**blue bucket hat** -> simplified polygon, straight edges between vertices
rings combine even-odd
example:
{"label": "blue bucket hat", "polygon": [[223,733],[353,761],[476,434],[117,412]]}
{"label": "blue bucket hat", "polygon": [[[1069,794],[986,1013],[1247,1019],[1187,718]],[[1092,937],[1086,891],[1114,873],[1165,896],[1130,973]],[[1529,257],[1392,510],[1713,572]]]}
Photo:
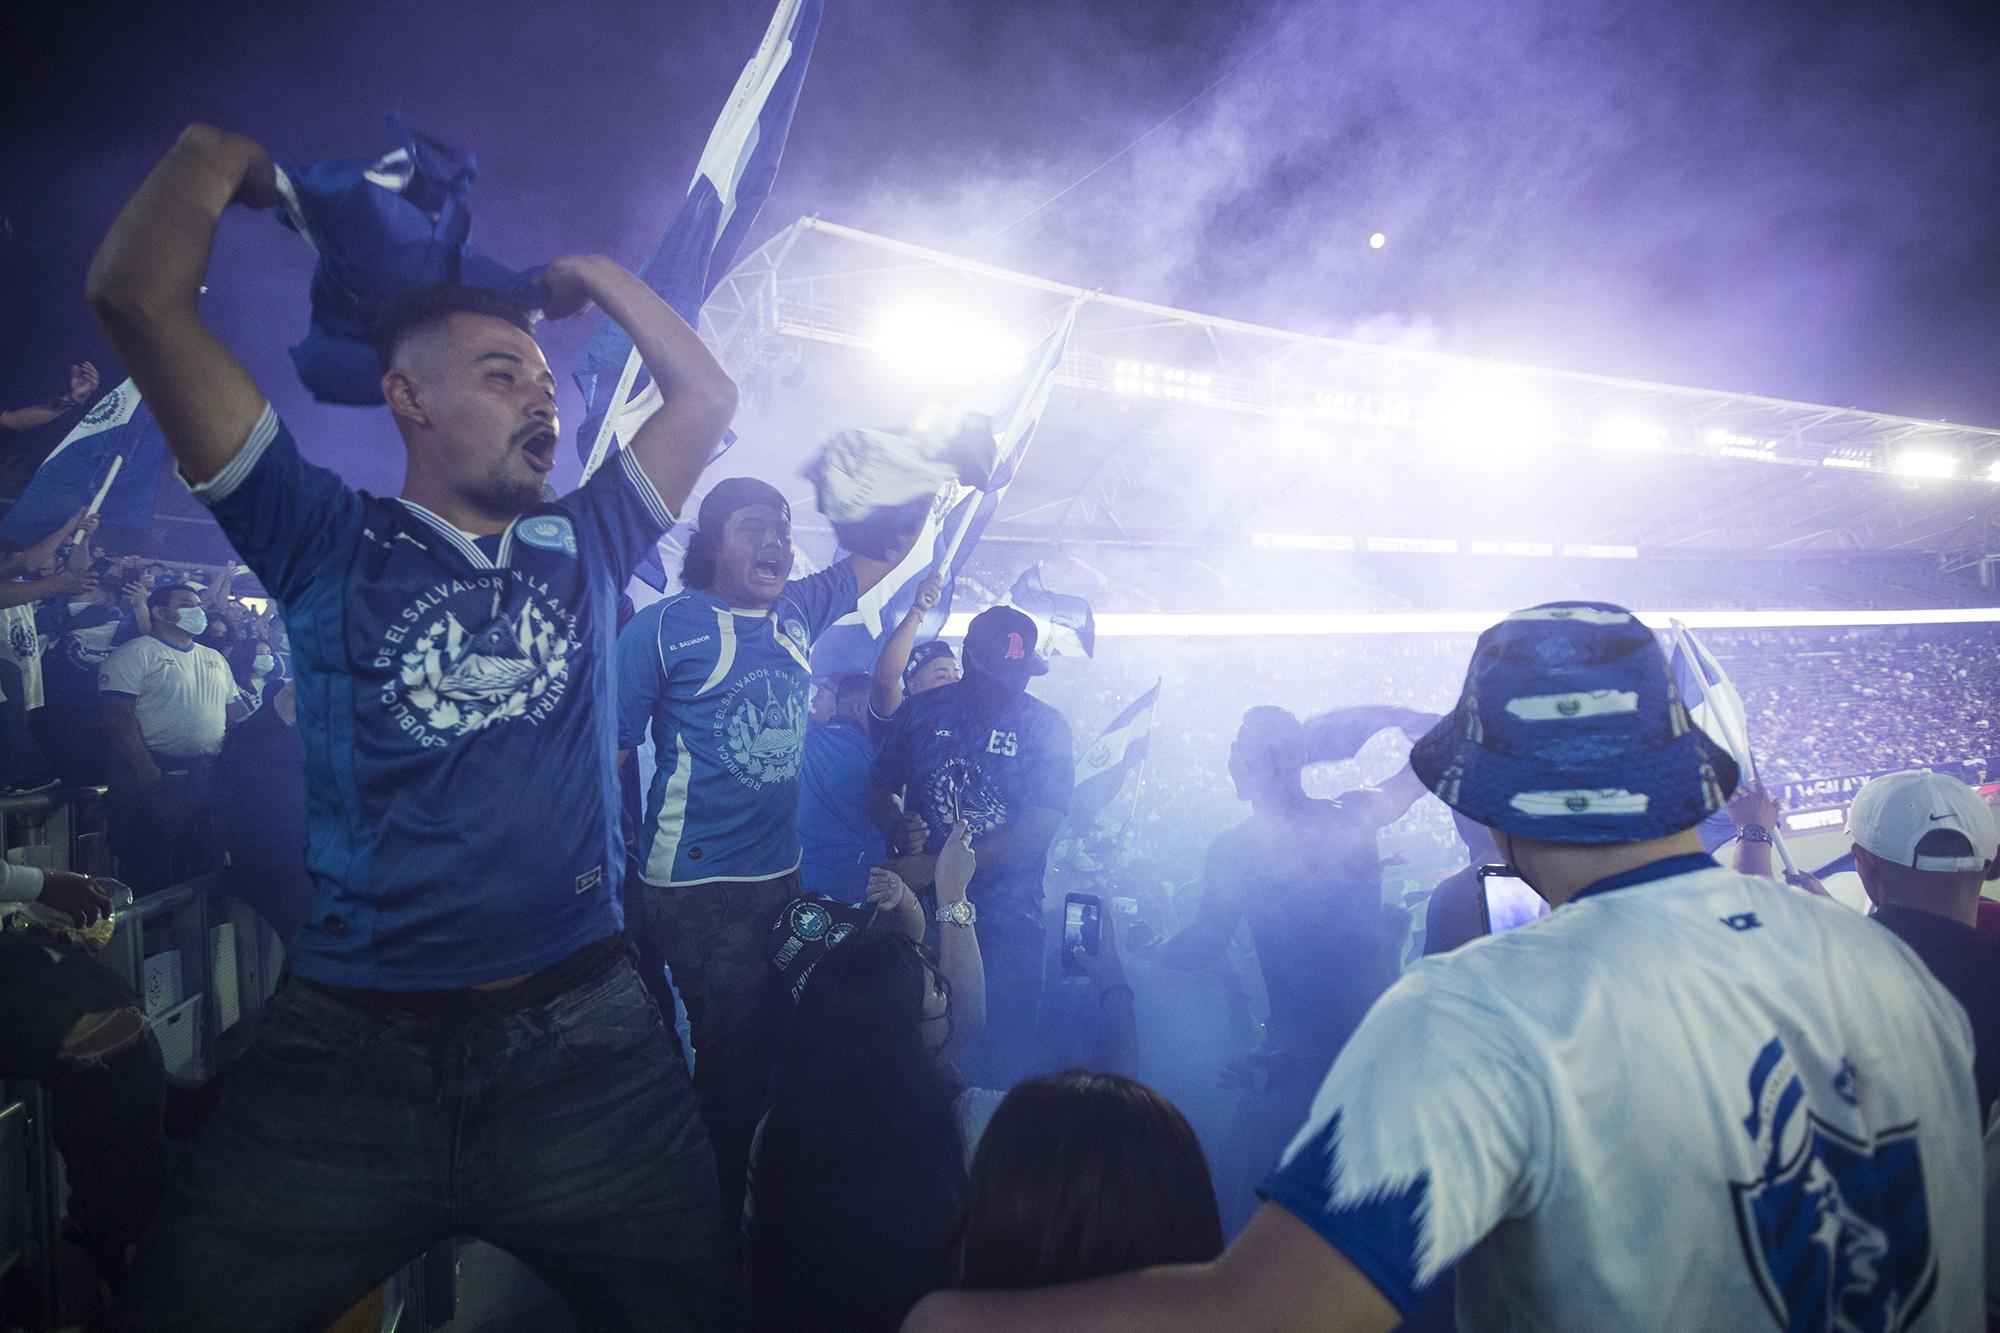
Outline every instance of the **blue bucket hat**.
{"label": "blue bucket hat", "polygon": [[1602,602],[1557,602],[1515,612],[1480,635],[1457,707],[1416,742],[1409,759],[1414,772],[1447,806],[1488,827],[1549,843],[1612,844],[1647,840],[1689,829],[1723,807],[1739,778],[1737,764],[1725,749],[1692,724],[1656,638],[1629,610]]}

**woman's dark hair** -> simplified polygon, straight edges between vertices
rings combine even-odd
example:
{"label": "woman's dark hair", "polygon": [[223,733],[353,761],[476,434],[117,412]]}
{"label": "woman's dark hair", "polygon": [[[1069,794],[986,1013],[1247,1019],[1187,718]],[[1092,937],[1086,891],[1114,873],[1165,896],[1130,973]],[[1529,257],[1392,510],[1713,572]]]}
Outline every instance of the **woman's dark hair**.
{"label": "woman's dark hair", "polygon": [[767,1113],[753,1154],[745,1265],[755,1326],[761,1329],[894,1330],[918,1299],[941,1284],[965,1198],[964,1148],[953,1107],[959,1088],[942,1072],[923,1039],[922,1007],[936,969],[922,948],[895,931],[862,931],[837,944],[812,968],[782,1041]]}
{"label": "woman's dark hair", "polygon": [[717,555],[721,539],[720,530],[710,537],[703,528],[697,527],[691,533],[685,547],[680,574],[680,582],[683,588],[707,591],[711,588],[716,575]]}
{"label": "woman's dark hair", "polygon": [[969,1288],[1030,1288],[1083,1280],[1155,1265],[1213,1260],[1224,1248],[1219,1211],[1207,1163],[1189,1122],[1169,1100],[1144,1085],[1117,1075],[1075,1070],[1025,1081],[1007,1093],[980,1140],[972,1166],[963,1249],[962,1286]]}

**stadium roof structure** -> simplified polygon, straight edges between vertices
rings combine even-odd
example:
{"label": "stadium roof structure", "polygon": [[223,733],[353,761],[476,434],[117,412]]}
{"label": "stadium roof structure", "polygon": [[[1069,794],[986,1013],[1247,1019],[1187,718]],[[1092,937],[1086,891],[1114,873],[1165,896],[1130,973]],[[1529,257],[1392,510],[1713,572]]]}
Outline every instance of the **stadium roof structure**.
{"label": "stadium roof structure", "polygon": [[1070,304],[1081,303],[1058,392],[994,528],[1184,542],[1332,543],[1336,549],[1548,548],[1581,553],[1674,548],[1761,550],[1926,550],[1954,569],[2000,556],[2000,430],[1521,365],[1277,329],[1079,288],[806,216],[739,263],[704,309],[704,328],[755,404],[810,430],[843,413],[882,413],[881,399],[855,396],[852,355],[900,361],[945,398],[1011,367]]}

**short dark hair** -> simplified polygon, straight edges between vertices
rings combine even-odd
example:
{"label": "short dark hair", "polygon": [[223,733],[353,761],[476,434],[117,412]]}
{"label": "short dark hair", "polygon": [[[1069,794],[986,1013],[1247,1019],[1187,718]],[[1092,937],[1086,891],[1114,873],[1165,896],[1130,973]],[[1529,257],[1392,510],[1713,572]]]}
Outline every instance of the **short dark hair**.
{"label": "short dark hair", "polygon": [[1091,1071],[1073,1070],[1020,1083],[1006,1095],[980,1140],[972,1163],[964,1234],[962,1286],[973,1289],[1024,1288],[1061,1284],[1164,1264],[1204,1262],[1216,1258],[1224,1248],[1219,1211],[1206,1159],[1191,1126],[1171,1101],[1133,1079]]}
{"label": "short dark hair", "polygon": [[157,586],[147,597],[146,602],[149,610],[163,609],[174,592],[183,591],[199,596],[199,592],[192,585],[181,582],[172,582]]}
{"label": "short dark hair", "polygon": [[833,693],[836,711],[858,706],[866,706],[872,687],[871,675],[859,672],[842,672],[833,676],[829,683]]}
{"label": "short dark hair", "polygon": [[405,289],[388,300],[378,313],[371,333],[381,371],[387,373],[400,346],[412,334],[457,314],[470,314],[502,319],[533,337],[534,324],[527,311],[512,297],[494,289],[458,283],[435,283]]}

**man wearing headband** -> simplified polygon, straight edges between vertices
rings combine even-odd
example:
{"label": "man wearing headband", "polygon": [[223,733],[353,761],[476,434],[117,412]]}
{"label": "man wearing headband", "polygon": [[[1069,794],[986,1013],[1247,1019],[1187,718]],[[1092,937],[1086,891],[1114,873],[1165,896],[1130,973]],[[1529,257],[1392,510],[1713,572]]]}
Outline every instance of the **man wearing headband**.
{"label": "man wearing headband", "polygon": [[782,907],[802,893],[797,817],[811,687],[812,643],[897,563],[853,554],[819,572],[795,581],[790,505],[778,490],[752,477],[719,481],[703,498],[681,571],[682,590],[637,614],[620,634],[618,649],[618,746],[628,752],[651,734],[658,758],[634,852],[630,906],[645,979],[665,1007],[673,1003],[661,977],[664,964],[688,1013],[697,1056],[695,1086],[711,1136],[728,1216],[740,1208],[744,1166],[768,1079],[768,1050],[757,1022],[766,966],[765,932]]}
{"label": "man wearing headband", "polygon": [[1441,1273],[1456,1264],[1459,1328],[1976,1330],[1983,1323],[1981,1149],[1965,1015],[1911,953],[1867,920],[1824,899],[1721,867],[1702,852],[1696,825],[1721,808],[1738,775],[1729,754],[1691,725],[1654,634],[1621,607],[1563,602],[1516,613],[1480,637],[1458,707],[1415,745],[1411,767],[1445,804],[1492,829],[1500,853],[1555,909],[1550,917],[1415,964],[1371,1010],[1330,1071],[1249,1227],[1217,1261],[1038,1291],[933,1295],[905,1325],[905,1333],[1037,1330],[1390,1329],[1421,1303]]}

